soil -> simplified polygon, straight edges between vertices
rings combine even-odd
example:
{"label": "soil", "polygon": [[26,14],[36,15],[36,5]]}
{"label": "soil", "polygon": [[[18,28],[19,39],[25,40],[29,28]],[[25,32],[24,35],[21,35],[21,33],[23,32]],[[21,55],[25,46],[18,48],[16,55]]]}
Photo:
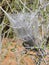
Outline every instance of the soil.
{"label": "soil", "polygon": [[[12,39],[8,39],[6,38],[2,40],[2,48],[0,56],[0,65],[36,65],[36,63],[38,60],[37,52],[33,51],[30,51],[28,49],[26,54],[25,51],[26,49],[22,46],[22,42],[24,42],[20,40],[16,40],[16,41]],[[49,65],[49,55],[47,55],[44,59],[46,60],[47,64],[43,61],[42,60],[41,65]],[[49,50],[47,49],[46,50],[47,53]]]}

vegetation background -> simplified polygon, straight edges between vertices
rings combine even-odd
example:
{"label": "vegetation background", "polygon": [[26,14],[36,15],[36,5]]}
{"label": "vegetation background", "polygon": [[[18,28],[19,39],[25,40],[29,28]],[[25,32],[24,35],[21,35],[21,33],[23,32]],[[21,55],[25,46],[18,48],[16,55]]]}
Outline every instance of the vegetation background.
{"label": "vegetation background", "polygon": [[[0,9],[0,42],[2,38],[2,47],[0,57],[0,65],[43,65],[43,64],[45,65],[49,65],[49,55],[47,55],[45,55],[42,57],[42,59],[43,57],[42,62],[41,61],[40,63],[41,59],[40,55],[39,57],[40,53],[39,51],[37,54],[37,52],[33,51],[29,51],[25,54],[22,53],[22,52],[25,48],[21,45],[18,44],[23,42],[20,40],[15,40],[15,34],[13,32],[12,28],[11,28],[7,25],[10,25],[10,23],[8,19],[2,11]],[[42,6],[47,4],[48,2],[49,4],[49,0],[22,0],[23,3],[21,3],[21,0],[0,0],[0,5],[6,12],[11,13],[13,12],[17,14],[19,12],[24,11],[22,12],[26,11],[24,12],[30,12],[30,11],[35,12],[37,11],[35,10],[39,10],[39,7],[43,7]],[[47,22],[49,25],[49,5],[47,5],[46,8],[41,8],[39,13],[38,11],[39,18],[40,24],[43,19],[44,21],[44,25],[47,25]],[[47,40],[47,36],[48,38],[49,36],[49,30],[47,34],[46,33],[47,29],[46,31],[45,29],[44,34],[46,36],[46,40],[48,43],[45,50],[46,54],[48,51],[48,54],[49,54],[49,38]],[[41,26],[40,28],[40,33],[42,36],[41,31],[42,33]],[[27,7],[25,9],[24,6],[26,4]],[[19,52],[17,52],[18,49]],[[24,2],[25,4],[23,4]],[[28,10],[29,7],[29,11]],[[39,54],[38,56],[38,53],[39,53]],[[45,42],[45,39],[44,40]],[[43,43],[44,45],[44,42]],[[43,47],[44,49],[44,46]]]}

